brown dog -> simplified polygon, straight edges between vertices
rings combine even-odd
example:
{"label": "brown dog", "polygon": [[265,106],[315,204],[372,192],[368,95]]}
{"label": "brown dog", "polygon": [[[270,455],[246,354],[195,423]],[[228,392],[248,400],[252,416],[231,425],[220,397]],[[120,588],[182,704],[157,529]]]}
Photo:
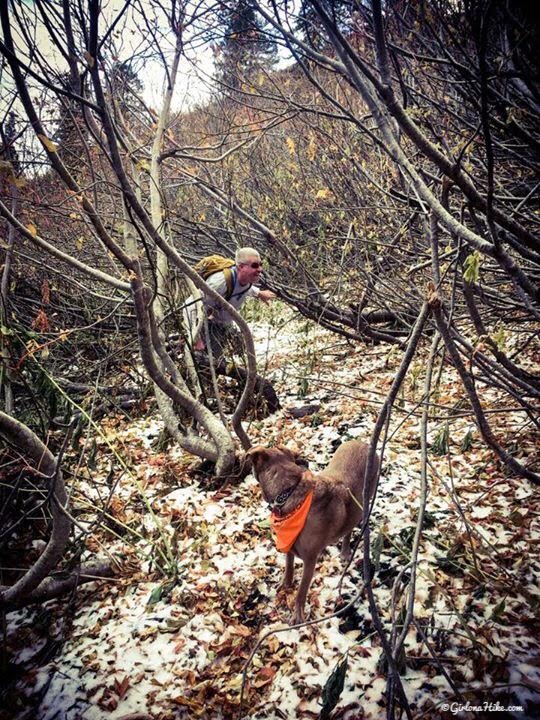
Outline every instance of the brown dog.
{"label": "brown dog", "polygon": [[[300,466],[299,456],[284,447],[267,448],[260,446],[250,449],[246,455],[250,458],[254,475],[260,484],[263,496],[270,506],[275,517],[287,517],[304,504],[309,493],[314,492],[304,525],[286,556],[286,566],[282,588],[290,588],[293,580],[295,555],[303,561],[303,574],[296,598],[292,624],[304,622],[304,607],[317,559],[326,546],[333,544],[343,537],[341,554],[344,561],[350,557],[350,533],[361,522],[365,468],[367,464],[369,446],[358,441],[352,440],[340,445],[324,472],[316,475]],[[379,469],[379,459],[377,458],[369,480],[371,498]]]}

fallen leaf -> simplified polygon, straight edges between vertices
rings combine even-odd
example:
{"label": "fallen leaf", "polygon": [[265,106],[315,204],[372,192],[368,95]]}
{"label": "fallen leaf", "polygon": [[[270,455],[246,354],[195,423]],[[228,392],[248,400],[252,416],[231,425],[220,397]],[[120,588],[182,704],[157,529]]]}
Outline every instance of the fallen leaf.
{"label": "fallen leaf", "polygon": [[125,695],[130,686],[129,678],[126,675],[120,683],[116,678],[115,681],[115,690],[117,695],[119,699],[122,699]]}

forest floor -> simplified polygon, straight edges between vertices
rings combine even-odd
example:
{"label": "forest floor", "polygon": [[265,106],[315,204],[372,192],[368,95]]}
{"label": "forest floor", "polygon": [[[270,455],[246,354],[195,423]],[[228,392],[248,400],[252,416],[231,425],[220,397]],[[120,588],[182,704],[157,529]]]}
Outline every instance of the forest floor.
{"label": "forest floor", "polygon": [[[9,614],[4,638],[10,660],[23,671],[8,696],[4,718],[66,720],[201,718],[210,720],[318,718],[336,687],[337,665],[345,685],[331,717],[349,720],[384,718],[386,684],[381,650],[363,592],[351,612],[293,631],[287,625],[294,597],[277,593],[284,562],[273,546],[266,508],[254,477],[220,488],[195,480],[188,470],[194,459],[173,448],[159,453],[154,446],[162,424],[152,410],[131,422],[113,415],[99,426],[93,472],[81,471],[70,493],[79,529],[89,530],[86,558],[109,557],[118,569],[115,578],[81,587],[72,598]],[[442,368],[429,429],[429,492],[416,581],[415,622],[407,633],[401,679],[415,718],[535,717],[540,690],[540,635],[535,621],[540,607],[540,579],[538,490],[527,481],[510,476],[481,441],[451,366]],[[401,353],[386,347],[354,346],[291,316],[278,327],[261,323],[254,326],[258,350],[284,407],[267,419],[252,422],[247,431],[255,444],[285,444],[302,451],[312,470],[322,469],[340,441],[357,437],[369,440],[377,412],[394,377]],[[414,363],[392,416],[372,522],[374,592],[386,630],[400,621],[420,495],[419,407],[426,357],[423,353]],[[330,547],[319,562],[308,597],[308,619],[329,617],[362,587],[361,551],[340,584],[342,568],[337,547]],[[538,446],[524,417],[503,406],[494,389],[479,388],[498,437],[526,464],[538,463]],[[108,516],[92,527],[95,512],[115,485]],[[315,404],[304,418],[291,418],[291,408]],[[239,707],[244,665],[261,639],[246,672],[243,705]],[[127,465],[121,472],[118,457]]]}

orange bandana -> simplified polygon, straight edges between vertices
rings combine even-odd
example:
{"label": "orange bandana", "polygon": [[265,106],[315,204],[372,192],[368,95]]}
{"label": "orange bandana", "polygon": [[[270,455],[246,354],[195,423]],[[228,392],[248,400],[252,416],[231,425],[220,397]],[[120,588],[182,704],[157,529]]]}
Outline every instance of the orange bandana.
{"label": "orange bandana", "polygon": [[311,506],[313,495],[312,489],[298,508],[288,515],[281,517],[272,512],[270,518],[270,525],[275,537],[276,547],[278,551],[285,552],[289,552],[304,527]]}

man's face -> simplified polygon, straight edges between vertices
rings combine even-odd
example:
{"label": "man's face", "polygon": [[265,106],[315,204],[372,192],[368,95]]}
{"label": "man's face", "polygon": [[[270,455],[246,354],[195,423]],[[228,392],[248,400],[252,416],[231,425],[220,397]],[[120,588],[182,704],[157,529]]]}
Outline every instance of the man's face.
{"label": "man's face", "polygon": [[242,263],[239,263],[238,268],[238,278],[241,284],[251,284],[257,282],[262,272],[262,263],[260,257],[256,256],[252,256]]}

